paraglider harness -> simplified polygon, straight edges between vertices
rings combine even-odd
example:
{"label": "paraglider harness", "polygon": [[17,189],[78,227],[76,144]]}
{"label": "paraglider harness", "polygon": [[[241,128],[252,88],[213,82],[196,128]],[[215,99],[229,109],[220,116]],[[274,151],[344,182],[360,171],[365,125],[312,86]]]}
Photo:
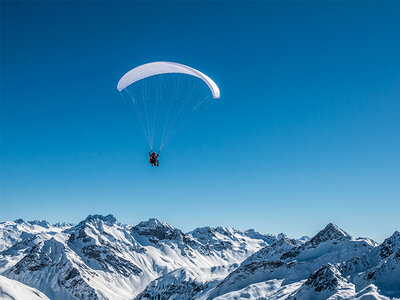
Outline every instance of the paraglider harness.
{"label": "paraglider harness", "polygon": [[149,153],[150,159],[149,161],[152,166],[159,166],[158,156],[159,156],[160,151],[158,151],[157,155],[152,149]]}

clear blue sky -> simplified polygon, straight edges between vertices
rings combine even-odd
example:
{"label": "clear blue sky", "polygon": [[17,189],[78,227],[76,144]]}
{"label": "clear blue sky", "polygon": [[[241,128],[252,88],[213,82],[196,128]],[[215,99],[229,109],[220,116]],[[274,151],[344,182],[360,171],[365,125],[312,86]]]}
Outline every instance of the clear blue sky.
{"label": "clear blue sky", "polygon": [[[150,217],[157,217],[185,231],[201,226],[231,226],[241,229],[253,228],[266,233],[284,232],[291,236],[311,235],[332,221],[355,236],[369,236],[380,241],[400,228],[400,2],[217,2],[55,2],[36,2],[1,2],[1,221],[20,218],[77,222],[92,213],[114,214],[120,222],[134,224]],[[160,169],[148,166],[146,140],[137,120],[133,105],[123,101],[116,89],[117,80],[128,70],[143,63],[160,60],[175,61],[197,68],[214,79],[221,89],[221,102],[196,115],[186,127],[178,133],[162,154]]]}

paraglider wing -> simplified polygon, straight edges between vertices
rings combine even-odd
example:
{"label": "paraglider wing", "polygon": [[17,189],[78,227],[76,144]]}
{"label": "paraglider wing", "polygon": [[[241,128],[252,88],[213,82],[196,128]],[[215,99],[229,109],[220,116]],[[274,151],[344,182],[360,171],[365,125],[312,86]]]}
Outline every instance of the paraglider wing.
{"label": "paraglider wing", "polygon": [[117,88],[121,93],[123,97],[131,100],[135,105],[139,120],[144,130],[150,149],[162,149],[179,128],[186,122],[194,112],[205,108],[216,99],[220,99],[220,92],[218,87],[212,79],[199,71],[188,66],[182,64],[171,62],[152,62],[137,67],[126,73],[118,82]]}
{"label": "paraglider wing", "polygon": [[117,87],[118,90],[121,91],[130,85],[140,80],[148,77],[157,75],[161,74],[176,73],[186,74],[194,76],[199,78],[207,84],[211,91],[214,99],[218,99],[220,96],[220,92],[218,87],[213,80],[201,72],[190,67],[182,64],[171,62],[152,62],[137,67],[126,73],[119,81]]}

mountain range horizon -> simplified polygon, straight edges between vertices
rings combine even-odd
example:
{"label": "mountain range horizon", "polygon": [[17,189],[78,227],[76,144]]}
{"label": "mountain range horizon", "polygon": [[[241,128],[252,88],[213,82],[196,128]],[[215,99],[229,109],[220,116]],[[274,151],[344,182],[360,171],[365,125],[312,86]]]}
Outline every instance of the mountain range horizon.
{"label": "mountain range horizon", "polygon": [[[21,223],[25,222],[34,225],[38,225],[42,224],[42,226],[65,226],[67,225],[74,226],[88,219],[95,218],[107,219],[114,220],[115,218],[115,223],[123,226],[128,225],[133,225],[126,222],[119,222],[113,213],[103,214],[95,213],[97,214],[89,214],[83,221],[75,222],[64,221],[50,222],[45,219],[40,219],[26,220],[22,218],[18,218],[12,221],[16,223]],[[249,230],[253,230],[258,232],[262,232],[262,230],[257,230],[251,227],[243,229],[244,228],[238,228],[234,226],[216,225],[218,226],[203,226],[195,227],[191,230],[186,230],[188,233],[196,229],[204,227],[223,228],[231,228],[236,230],[240,230],[244,231]],[[167,224],[171,226],[169,222],[164,221],[160,218],[154,217],[150,217],[146,220],[138,221],[137,224],[148,221],[149,222],[158,222]],[[308,238],[314,234],[309,232],[308,234],[299,235],[298,239]],[[325,224],[334,224],[335,226],[342,227],[337,225],[337,223],[328,220]],[[283,234],[283,231],[278,233],[268,233],[270,234],[274,234],[276,235]],[[314,235],[321,229],[316,228]],[[9,220],[7,221],[0,221],[1,223],[9,222],[13,220]],[[379,241],[379,239],[375,239],[373,240]],[[172,226],[176,228],[178,227]],[[384,237],[382,241],[385,239]],[[181,231],[185,232],[184,230]]]}
{"label": "mountain range horizon", "polygon": [[238,299],[243,298],[264,299],[397,299],[400,295],[400,234],[397,230],[380,244],[369,238],[354,238],[335,224],[329,223],[312,237],[304,236],[295,240],[283,234],[263,234],[252,229],[242,230],[226,227],[200,227],[186,233],[155,218],[140,222],[136,225],[120,224],[113,215],[93,214],[76,224],[59,222],[53,225],[44,220],[26,221],[20,220],[0,222],[0,290],[3,295],[17,299],[129,299]]}

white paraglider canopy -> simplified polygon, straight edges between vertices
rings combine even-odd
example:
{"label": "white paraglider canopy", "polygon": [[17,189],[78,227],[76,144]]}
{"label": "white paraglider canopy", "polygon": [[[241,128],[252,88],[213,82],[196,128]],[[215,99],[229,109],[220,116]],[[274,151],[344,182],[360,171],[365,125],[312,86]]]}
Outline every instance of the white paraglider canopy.
{"label": "white paraglider canopy", "polygon": [[144,131],[150,150],[157,149],[161,151],[166,144],[182,125],[191,117],[193,113],[207,108],[208,106],[217,101],[212,101],[220,98],[220,90],[213,80],[201,72],[190,67],[182,64],[171,62],[151,62],[137,67],[126,73],[118,82],[117,88],[125,99],[130,99],[135,105],[138,117]]}
{"label": "white paraglider canopy", "polygon": [[212,93],[214,99],[220,98],[220,91],[218,87],[214,81],[210,78],[204,74],[197,70],[185,65],[177,63],[171,62],[151,62],[137,67],[126,73],[119,81],[117,86],[117,90],[122,91],[130,85],[138,81],[148,77],[157,75],[161,74],[176,73],[187,74],[199,78],[205,82],[208,86]]}

